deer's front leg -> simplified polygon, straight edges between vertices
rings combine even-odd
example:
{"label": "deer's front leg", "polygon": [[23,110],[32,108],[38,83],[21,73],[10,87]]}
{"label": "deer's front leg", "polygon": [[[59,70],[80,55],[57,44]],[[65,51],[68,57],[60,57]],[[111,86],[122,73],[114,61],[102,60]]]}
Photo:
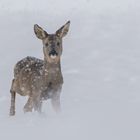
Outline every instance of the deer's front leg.
{"label": "deer's front leg", "polygon": [[53,91],[53,95],[51,99],[52,106],[55,112],[59,113],[60,111],[61,113],[61,109],[60,96],[62,88],[62,86],[60,86]]}

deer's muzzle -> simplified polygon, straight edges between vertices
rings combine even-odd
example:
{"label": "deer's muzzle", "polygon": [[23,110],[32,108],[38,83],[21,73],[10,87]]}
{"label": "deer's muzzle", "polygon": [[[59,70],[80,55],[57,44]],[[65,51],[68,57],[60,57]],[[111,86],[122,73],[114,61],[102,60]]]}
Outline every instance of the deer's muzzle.
{"label": "deer's muzzle", "polygon": [[52,50],[49,54],[49,56],[57,56],[59,54],[54,50]]}

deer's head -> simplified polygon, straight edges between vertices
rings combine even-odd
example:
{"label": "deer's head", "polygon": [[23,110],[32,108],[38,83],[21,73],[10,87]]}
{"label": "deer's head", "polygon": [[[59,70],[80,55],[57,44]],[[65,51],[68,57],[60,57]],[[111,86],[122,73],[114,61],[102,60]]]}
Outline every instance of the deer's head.
{"label": "deer's head", "polygon": [[62,52],[62,39],[67,33],[69,29],[70,23],[70,21],[69,21],[59,29],[53,34],[49,34],[39,26],[36,23],[34,26],[34,31],[37,37],[42,40],[43,44],[43,48],[44,56],[45,60],[49,63],[57,63],[61,60],[60,59]]}

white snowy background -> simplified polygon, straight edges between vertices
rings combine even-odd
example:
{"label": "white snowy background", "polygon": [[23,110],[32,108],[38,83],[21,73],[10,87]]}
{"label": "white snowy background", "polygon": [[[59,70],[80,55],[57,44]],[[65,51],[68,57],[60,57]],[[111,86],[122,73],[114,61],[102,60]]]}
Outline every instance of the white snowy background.
{"label": "white snowy background", "polygon": [[[0,0],[0,140],[75,140],[140,140],[140,0],[52,0]],[[9,117],[10,97],[10,89],[14,66],[17,61],[27,56],[34,56],[39,58],[43,58],[42,45],[41,41],[36,38],[33,31],[33,25],[36,23],[43,27],[47,32],[52,33],[68,21],[71,20],[70,31],[63,41],[62,69],[64,77],[64,84],[61,98],[62,108],[62,113],[57,115],[53,112],[50,101],[44,103],[43,108],[44,113],[40,115],[34,112],[32,113],[24,114],[22,110],[27,98],[17,95],[16,106],[16,117]]]}

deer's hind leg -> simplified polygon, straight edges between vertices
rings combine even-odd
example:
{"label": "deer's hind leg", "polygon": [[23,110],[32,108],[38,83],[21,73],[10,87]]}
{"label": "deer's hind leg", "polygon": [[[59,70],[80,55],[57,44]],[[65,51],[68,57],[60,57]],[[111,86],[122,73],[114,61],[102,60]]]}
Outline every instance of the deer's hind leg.
{"label": "deer's hind leg", "polygon": [[40,113],[42,112],[42,101],[40,97],[38,96],[39,97],[35,97],[33,100],[33,102],[34,110]]}
{"label": "deer's hind leg", "polygon": [[15,115],[15,103],[16,95],[15,86],[16,82],[15,84],[15,79],[12,80],[12,85],[10,90],[11,96],[11,101],[10,114],[8,115],[13,116]]}
{"label": "deer's hind leg", "polygon": [[27,103],[25,105],[23,111],[24,109],[24,113],[28,112],[32,112],[33,106],[33,100],[31,95],[28,99]]}
{"label": "deer's hind leg", "polygon": [[34,111],[36,111],[40,113],[42,112],[42,104],[41,93],[39,92],[36,93],[38,94],[32,94],[34,95],[33,98],[33,105]]}

